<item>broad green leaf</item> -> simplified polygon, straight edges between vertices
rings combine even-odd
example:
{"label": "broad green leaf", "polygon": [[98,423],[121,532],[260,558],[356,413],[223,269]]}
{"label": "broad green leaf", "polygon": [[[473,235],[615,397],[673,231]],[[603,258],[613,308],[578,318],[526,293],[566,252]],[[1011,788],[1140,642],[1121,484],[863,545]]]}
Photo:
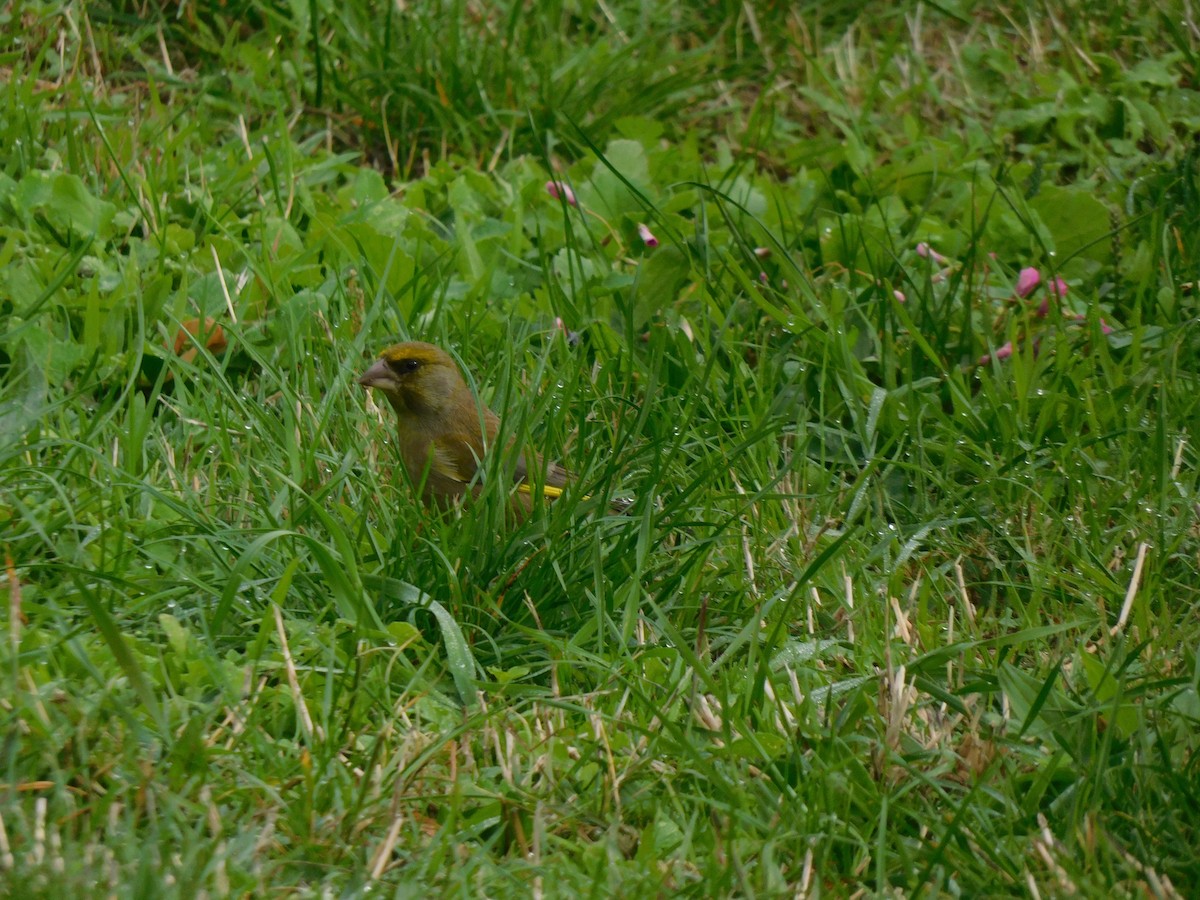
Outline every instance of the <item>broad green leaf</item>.
{"label": "broad green leaf", "polygon": [[1111,259],[1110,210],[1094,196],[1090,189],[1077,186],[1067,187],[1050,185],[1043,188],[1030,202],[1030,207],[1037,212],[1042,222],[1053,236],[1060,265],[1077,253],[1095,261],[1106,262]]}

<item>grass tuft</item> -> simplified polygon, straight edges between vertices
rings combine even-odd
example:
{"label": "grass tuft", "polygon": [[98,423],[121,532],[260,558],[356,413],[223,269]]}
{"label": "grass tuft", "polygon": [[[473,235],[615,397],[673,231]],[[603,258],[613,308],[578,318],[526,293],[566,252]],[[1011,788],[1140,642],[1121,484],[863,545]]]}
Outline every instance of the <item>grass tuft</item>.
{"label": "grass tuft", "polygon": [[[1197,869],[1197,378],[1196,27],[1149,5],[859,7],[413,4],[268,6],[252,0],[231,6],[23,3],[1,14],[14,37],[0,65],[0,543],[3,593],[0,860],[6,895],[360,893],[416,886],[441,893],[978,894],[1192,895]],[[519,449],[534,445],[578,474],[568,493],[515,524],[497,478],[469,504],[437,515],[415,501],[394,448],[394,421],[354,381],[381,346],[412,337],[448,347]]]}

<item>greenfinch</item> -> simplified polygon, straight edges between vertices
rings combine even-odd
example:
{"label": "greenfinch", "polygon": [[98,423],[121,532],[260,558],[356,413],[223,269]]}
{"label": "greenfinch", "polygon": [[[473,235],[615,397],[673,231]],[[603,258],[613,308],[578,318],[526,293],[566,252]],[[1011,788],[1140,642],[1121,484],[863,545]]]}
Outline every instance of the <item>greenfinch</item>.
{"label": "greenfinch", "polygon": [[[501,423],[495,412],[478,404],[454,360],[445,351],[431,344],[413,341],[391,346],[358,380],[359,385],[379,391],[395,410],[398,421],[398,449],[412,484],[421,491],[425,503],[444,507],[479,489],[478,468],[495,442]],[[515,460],[512,477],[516,484],[516,504],[527,512],[532,489],[530,471],[540,471],[541,478],[534,478],[544,496],[551,500],[560,496],[572,476],[560,465],[546,463],[535,453],[521,453]]]}

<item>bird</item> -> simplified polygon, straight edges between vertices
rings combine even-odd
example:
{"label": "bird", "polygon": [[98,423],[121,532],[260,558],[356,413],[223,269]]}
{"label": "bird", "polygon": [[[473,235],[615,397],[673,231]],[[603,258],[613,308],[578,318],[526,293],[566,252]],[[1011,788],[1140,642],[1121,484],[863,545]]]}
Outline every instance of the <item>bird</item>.
{"label": "bird", "polygon": [[[411,341],[390,346],[358,379],[358,384],[382,394],[395,411],[398,422],[398,448],[411,483],[420,490],[426,505],[445,508],[480,490],[479,468],[500,432],[500,419],[493,410],[478,403],[454,359],[447,352],[431,343]],[[530,510],[533,491],[538,490],[548,500],[560,497],[573,476],[559,464],[544,462],[539,455],[531,451],[518,454],[513,465],[512,477],[516,484],[513,505],[525,514]],[[531,479],[531,472],[541,473]]]}

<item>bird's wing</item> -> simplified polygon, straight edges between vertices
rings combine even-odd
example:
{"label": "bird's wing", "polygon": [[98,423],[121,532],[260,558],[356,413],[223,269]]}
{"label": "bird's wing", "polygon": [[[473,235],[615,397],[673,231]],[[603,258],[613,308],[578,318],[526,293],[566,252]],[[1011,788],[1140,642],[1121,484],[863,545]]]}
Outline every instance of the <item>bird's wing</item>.
{"label": "bird's wing", "polygon": [[434,475],[465,486],[475,477],[479,461],[482,457],[482,448],[475,448],[470,441],[457,436],[436,437],[432,443],[431,470]]}
{"label": "bird's wing", "polygon": [[[433,475],[466,486],[476,477],[479,462],[483,457],[483,448],[474,446],[471,441],[459,437],[440,437],[433,442],[431,467]],[[555,463],[546,467],[542,482],[542,492],[547,497],[553,499],[561,495],[571,476],[564,468]],[[529,494],[532,490],[527,463],[527,454],[522,453],[518,458],[513,470],[513,479],[517,484],[518,491]],[[536,454],[530,454],[530,458],[541,461]]]}
{"label": "bird's wing", "polygon": [[[556,499],[561,496],[566,486],[572,479],[571,474],[564,468],[556,463],[552,463],[544,466],[544,478],[541,485],[541,491],[544,496],[550,499]],[[530,482],[528,476],[528,469],[525,462],[526,457],[523,453],[518,460],[515,472],[515,479],[519,482],[517,488],[520,493],[532,494],[535,488]],[[543,465],[538,457],[534,456],[538,461],[539,465]]]}
{"label": "bird's wing", "polygon": [[[482,441],[474,439],[473,432],[464,424],[462,428],[456,430],[454,437],[441,437],[435,440],[433,467],[435,473],[465,485],[475,478],[479,463],[484,457],[485,450]],[[517,457],[513,470],[513,479],[519,493],[531,494],[535,488],[530,482],[528,460],[532,460],[543,473],[541,489],[543,495],[549,499],[555,499],[561,496],[565,487],[572,477],[568,471],[558,464],[544,464],[539,455],[531,451],[525,451]],[[490,446],[499,432],[499,421],[492,411],[485,409],[483,425]]]}

